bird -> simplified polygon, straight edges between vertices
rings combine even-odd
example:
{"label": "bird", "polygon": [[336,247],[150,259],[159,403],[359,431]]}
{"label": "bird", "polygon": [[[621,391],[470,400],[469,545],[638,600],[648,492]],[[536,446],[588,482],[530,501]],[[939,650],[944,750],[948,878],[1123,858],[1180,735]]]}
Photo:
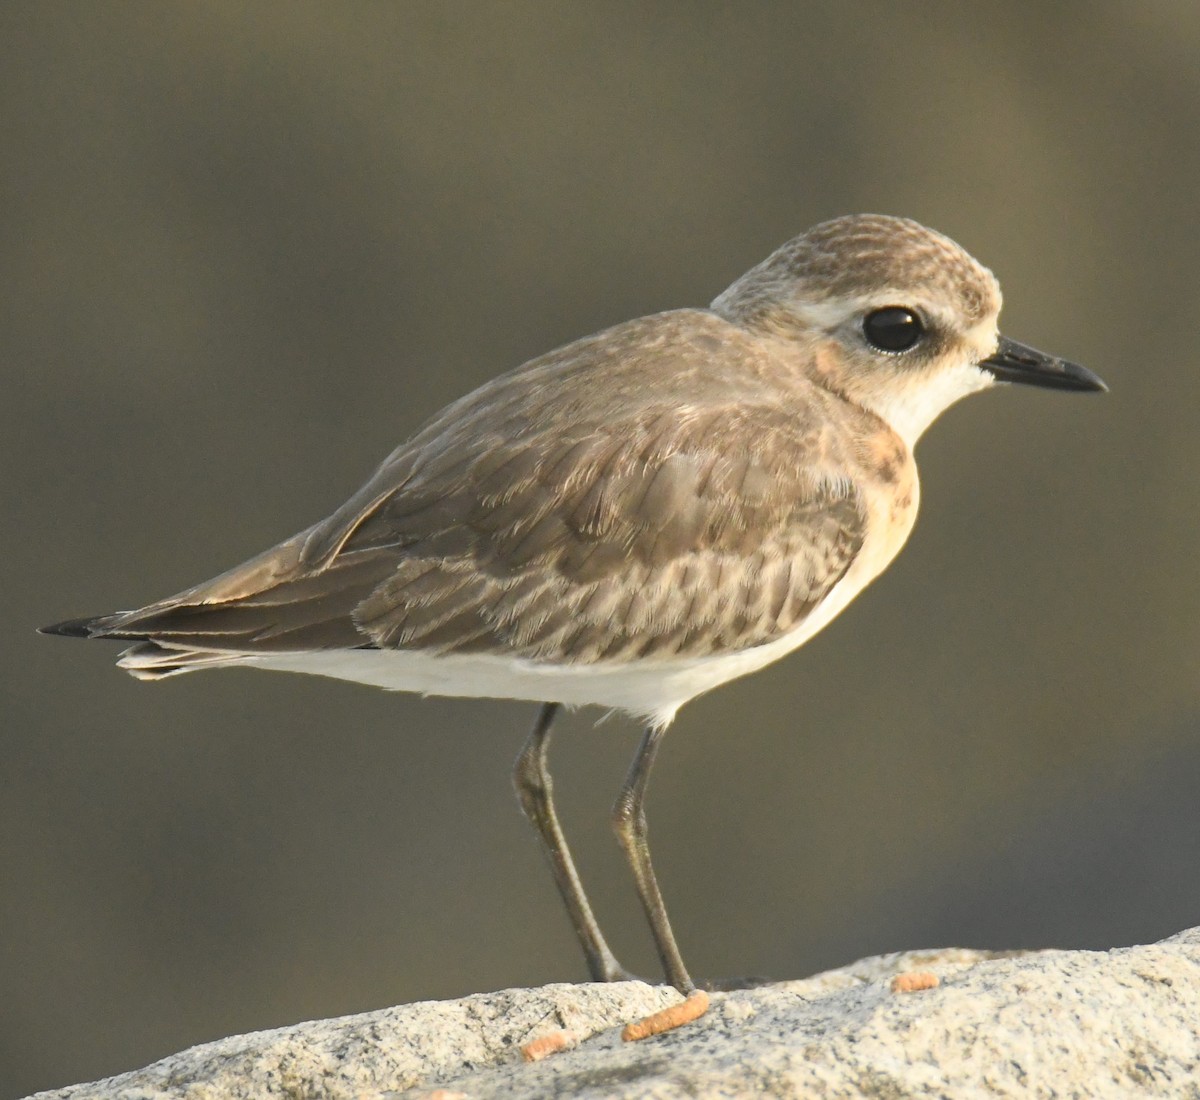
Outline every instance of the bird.
{"label": "bird", "polygon": [[686,996],[698,991],[677,945],[650,858],[645,803],[651,769],[665,733],[683,703],[789,655],[830,622],[893,560],[912,531],[920,497],[914,445],[939,413],[969,394],[1008,382],[1084,393],[1108,388],[1088,369],[999,335],[1000,287],[994,275],[954,241],[907,218],[865,213],[826,220],[784,244],[702,308],[674,309],[621,323],[536,357],[445,407],[389,456],[334,514],[219,576],[144,607],[44,626],[43,633],[129,642],[117,664],[142,681],[208,669],[253,668],[315,674],[420,694],[524,700],[542,704],[512,773],[522,809],[535,827],[594,981],[630,979],[601,932],[558,820],[547,753],[560,707],[596,706],[633,716],[645,729],[611,815],[667,981]]}

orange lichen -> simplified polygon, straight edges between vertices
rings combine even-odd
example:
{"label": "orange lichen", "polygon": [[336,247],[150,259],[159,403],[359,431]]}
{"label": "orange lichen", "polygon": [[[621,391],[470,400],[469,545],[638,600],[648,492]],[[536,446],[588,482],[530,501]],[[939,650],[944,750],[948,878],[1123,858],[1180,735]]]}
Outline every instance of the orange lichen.
{"label": "orange lichen", "polygon": [[570,1049],[579,1044],[579,1037],[575,1032],[567,1029],[560,1029],[542,1036],[523,1045],[520,1050],[523,1060],[527,1062],[535,1062],[555,1053]]}
{"label": "orange lichen", "polygon": [[894,976],[891,982],[891,991],[898,993],[906,993],[922,991],[934,988],[940,984],[940,980],[936,974],[928,971],[907,971]]}
{"label": "orange lichen", "polygon": [[695,1020],[701,1016],[709,1009],[709,995],[702,990],[694,990],[681,1002],[654,1013],[626,1026],[622,1032],[622,1039],[626,1041],[638,1041],[673,1029]]}

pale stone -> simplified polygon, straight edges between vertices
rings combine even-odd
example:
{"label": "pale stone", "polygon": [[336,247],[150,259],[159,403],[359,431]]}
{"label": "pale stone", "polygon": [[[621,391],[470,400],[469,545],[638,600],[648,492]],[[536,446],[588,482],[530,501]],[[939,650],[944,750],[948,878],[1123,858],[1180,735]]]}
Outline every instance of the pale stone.
{"label": "pale stone", "polygon": [[[952,949],[881,956],[807,979],[714,995],[708,1015],[673,1032],[634,1044],[620,1041],[621,1025],[680,1000],[675,991],[634,982],[509,990],[446,1002],[428,1002],[232,1038],[194,1048],[143,1069],[96,1083],[38,1094],[42,1100],[183,1100],[290,1097],[320,1100],[461,1095],[474,1100],[516,1097],[657,1098],[755,1095],[804,1098],[1003,1097],[1200,1097],[1200,928],[1154,945],[1101,952],[1053,951],[1007,954]],[[565,1027],[580,1036],[580,1046],[529,1064],[519,1048],[542,1035]],[[890,979],[907,971],[932,971],[941,981],[936,987],[896,993]]]}

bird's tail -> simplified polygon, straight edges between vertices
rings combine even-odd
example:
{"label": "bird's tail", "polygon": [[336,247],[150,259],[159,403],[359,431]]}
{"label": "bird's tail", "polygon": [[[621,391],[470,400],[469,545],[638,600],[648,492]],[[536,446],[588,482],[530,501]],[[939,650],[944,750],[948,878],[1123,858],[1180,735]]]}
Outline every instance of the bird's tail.
{"label": "bird's tail", "polygon": [[82,638],[108,638],[137,643],[120,653],[117,664],[139,680],[156,680],[183,673],[209,668],[231,666],[247,659],[245,655],[224,651],[197,649],[186,644],[174,645],[167,641],[112,629],[132,613],[117,612],[101,616],[72,619],[39,628],[38,632],[42,634]]}

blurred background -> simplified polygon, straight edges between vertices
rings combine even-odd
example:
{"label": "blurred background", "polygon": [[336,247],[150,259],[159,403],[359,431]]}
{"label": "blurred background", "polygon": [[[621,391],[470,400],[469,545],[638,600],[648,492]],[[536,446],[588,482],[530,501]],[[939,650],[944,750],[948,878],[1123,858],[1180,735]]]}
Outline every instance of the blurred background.
{"label": "blurred background", "polygon": [[[536,710],[524,704],[418,699],[315,678],[231,672],[144,686],[112,668],[118,647],[34,636],[38,624],[142,604],[218,572],[327,514],[401,438],[450,399],[548,348],[634,315],[705,302],[784,240],[830,215],[867,210],[910,215],[953,236],[1001,276],[1007,334],[1093,367],[1113,389],[1100,399],[1014,389],[967,401],[922,442],[923,514],[908,548],[886,576],[802,653],[685,707],[660,756],[649,805],[656,862],[685,956],[697,977],[756,974],[792,979],[875,952],[939,945],[1100,948],[1155,940],[1200,921],[1200,669],[1197,202],[1200,191],[1200,5],[1174,2],[675,5],[75,3],[13,1],[0,7],[0,384],[3,630],[0,634],[0,1097],[111,1074],[223,1035],[427,998],[585,977],[572,932],[510,789],[509,768]],[[607,933],[625,964],[655,977],[654,955],[606,817],[639,731],[580,712],[566,722],[553,754],[565,824]]]}

